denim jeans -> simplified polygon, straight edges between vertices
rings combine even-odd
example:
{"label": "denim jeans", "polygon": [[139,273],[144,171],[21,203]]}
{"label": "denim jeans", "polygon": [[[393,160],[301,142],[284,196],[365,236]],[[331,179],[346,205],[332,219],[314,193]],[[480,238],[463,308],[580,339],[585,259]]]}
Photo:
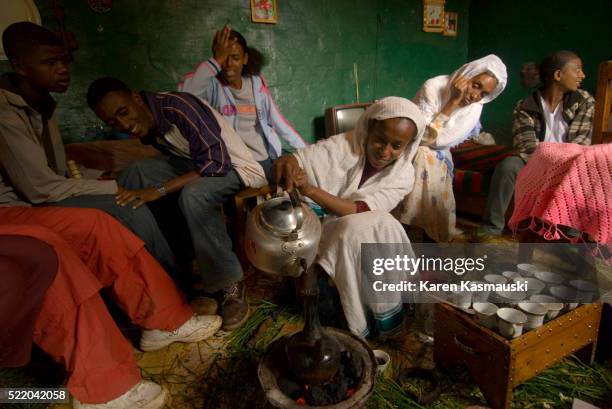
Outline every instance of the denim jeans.
{"label": "denim jeans", "polygon": [[[227,288],[234,282],[242,279],[243,271],[237,255],[232,251],[232,242],[226,230],[222,206],[224,202],[230,199],[244,187],[236,172],[232,169],[227,175],[218,177],[202,177],[185,185],[180,193],[178,202],[180,209],[186,220],[194,247],[194,251],[202,279],[205,292],[213,292]],[[129,189],[138,189],[168,181],[195,169],[194,161],[175,157],[161,159],[146,159],[135,162],[122,173],[118,180],[119,184]]]}

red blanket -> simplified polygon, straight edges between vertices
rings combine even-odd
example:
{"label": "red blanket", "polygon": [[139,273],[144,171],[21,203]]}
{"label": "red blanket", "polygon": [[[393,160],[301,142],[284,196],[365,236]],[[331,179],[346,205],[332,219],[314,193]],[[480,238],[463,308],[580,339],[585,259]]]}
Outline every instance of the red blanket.
{"label": "red blanket", "polygon": [[455,169],[455,173],[453,181],[453,188],[456,193],[472,193],[476,194],[487,195],[489,190],[490,182],[495,166],[505,158],[512,154],[512,148],[499,145],[482,145],[467,141],[451,150]]}

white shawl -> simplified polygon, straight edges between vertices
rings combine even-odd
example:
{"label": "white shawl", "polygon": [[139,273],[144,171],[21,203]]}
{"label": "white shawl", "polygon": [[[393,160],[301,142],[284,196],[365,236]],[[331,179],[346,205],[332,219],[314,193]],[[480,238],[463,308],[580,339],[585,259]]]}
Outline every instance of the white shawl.
{"label": "white shawl", "polygon": [[466,79],[470,79],[482,73],[488,73],[497,79],[497,85],[494,90],[480,101],[458,109],[452,113],[448,122],[438,135],[435,143],[432,147],[436,149],[444,149],[457,145],[467,138],[468,134],[477,124],[484,104],[491,101],[501,94],[507,83],[507,76],[506,67],[499,57],[492,54],[466,64],[449,76],[445,75],[434,77],[426,81],[413,99],[421,110],[428,124],[434,119],[448,101],[450,97],[451,84],[459,75],[463,75]]}
{"label": "white shawl", "polygon": [[[295,154],[300,165],[305,170],[311,184],[341,198],[354,201],[364,201],[371,210],[390,211],[411,191],[414,183],[414,170],[412,162],[425,128],[425,121],[417,106],[405,98],[395,97],[387,97],[373,103],[360,117],[354,130],[343,134],[336,135],[299,150]],[[400,157],[393,163],[367,180],[362,186],[358,187],[365,165],[366,158],[365,145],[368,133],[368,123],[370,119],[383,120],[398,117],[410,118],[416,124],[417,134]]]}

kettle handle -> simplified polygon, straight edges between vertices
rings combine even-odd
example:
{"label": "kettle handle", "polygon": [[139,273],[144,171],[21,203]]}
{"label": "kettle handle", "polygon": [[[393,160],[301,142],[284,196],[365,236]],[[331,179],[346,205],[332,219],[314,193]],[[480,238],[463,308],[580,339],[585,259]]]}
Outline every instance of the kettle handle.
{"label": "kettle handle", "polygon": [[296,216],[296,222],[297,222],[296,226],[295,231],[300,230],[303,224],[304,216],[301,199],[299,192],[295,187],[289,192],[289,196]]}

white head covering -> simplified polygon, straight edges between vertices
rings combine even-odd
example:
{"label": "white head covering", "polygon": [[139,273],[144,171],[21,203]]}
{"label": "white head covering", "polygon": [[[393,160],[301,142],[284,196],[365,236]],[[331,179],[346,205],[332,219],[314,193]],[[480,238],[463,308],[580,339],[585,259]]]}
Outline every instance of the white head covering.
{"label": "white head covering", "polygon": [[[336,135],[299,150],[295,154],[301,166],[307,173],[310,183],[336,196],[349,200],[366,202],[371,210],[390,211],[411,191],[414,183],[414,170],[412,162],[426,125],[424,118],[417,106],[407,99],[398,97],[387,97],[373,103],[360,117],[354,130],[344,134]],[[365,145],[368,134],[368,124],[370,119],[383,120],[398,117],[408,118],[416,124],[417,133],[404,152],[397,160],[370,178],[359,188],[359,184],[365,166],[366,156]]]}
{"label": "white head covering", "polygon": [[478,122],[484,104],[491,101],[501,94],[507,84],[507,76],[506,67],[499,57],[492,54],[465,64],[449,76],[438,76],[427,80],[417,93],[413,100],[420,108],[428,124],[441,110],[450,98],[452,83],[459,75],[463,75],[467,80],[486,72],[496,78],[497,84],[493,91],[478,102],[459,108],[452,113],[448,122],[442,132],[437,135],[436,147],[443,148],[453,146],[463,141]]}
{"label": "white head covering", "polygon": [[[426,124],[424,117],[417,106],[409,100],[400,97],[390,96],[381,99],[370,105],[357,121],[354,132],[355,136],[352,141],[353,148],[357,152],[364,149],[368,133],[369,120],[384,120],[394,118],[402,117],[410,119],[415,125],[417,130],[417,134],[415,138],[420,140],[424,132]],[[402,155],[412,157],[415,153],[418,145],[411,142]]]}
{"label": "white head covering", "polygon": [[484,57],[465,64],[453,73],[450,78],[449,84],[447,88],[447,92],[450,92],[450,86],[455,79],[460,75],[463,75],[466,79],[470,79],[482,73],[487,73],[497,79],[497,84],[494,90],[477,103],[481,105],[491,101],[501,94],[507,83],[507,74],[506,67],[500,58],[493,54],[491,54]]}

